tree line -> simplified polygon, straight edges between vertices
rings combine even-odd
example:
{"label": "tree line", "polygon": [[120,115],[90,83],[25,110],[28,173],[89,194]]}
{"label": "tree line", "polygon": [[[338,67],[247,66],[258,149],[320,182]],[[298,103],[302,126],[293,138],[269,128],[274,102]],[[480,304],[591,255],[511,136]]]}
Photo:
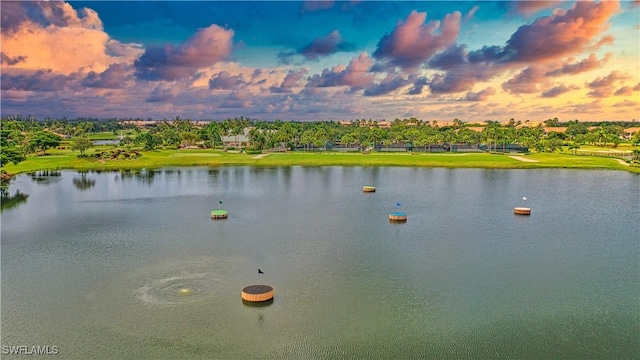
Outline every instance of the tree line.
{"label": "tree line", "polygon": [[[119,139],[118,147],[137,147],[146,150],[195,146],[207,148],[222,147],[224,137],[239,138],[246,135],[250,144],[246,150],[257,152],[270,149],[304,150],[337,146],[361,150],[367,148],[374,149],[387,146],[404,146],[411,149],[420,148],[428,152],[432,147],[452,149],[452,144],[462,144],[489,151],[497,151],[516,145],[542,152],[546,151],[553,152],[565,145],[575,151],[583,144],[617,147],[623,140],[624,129],[636,123],[603,122],[596,126],[582,123],[577,120],[563,123],[554,118],[532,127],[510,118],[507,123],[488,121],[481,124],[464,122],[457,119],[441,127],[437,122],[429,122],[414,118],[396,119],[391,122],[389,127],[381,127],[378,121],[358,119],[347,124],[330,121],[301,122],[276,120],[272,121],[254,120],[244,116],[204,122],[196,122],[178,117],[172,120],[146,121],[143,127],[136,126],[135,121],[145,121],[141,119],[57,119],[47,118],[40,120],[30,117],[3,116],[0,140],[1,152],[0,166],[10,163],[18,164],[31,154],[46,154],[47,149],[59,146],[64,139],[70,141],[72,150],[79,151],[81,157],[94,144],[89,138],[92,133],[109,132]],[[566,126],[566,131],[545,132],[544,126]],[[635,145],[640,144],[640,134],[636,133],[629,142]],[[132,135],[121,135],[125,131]]]}

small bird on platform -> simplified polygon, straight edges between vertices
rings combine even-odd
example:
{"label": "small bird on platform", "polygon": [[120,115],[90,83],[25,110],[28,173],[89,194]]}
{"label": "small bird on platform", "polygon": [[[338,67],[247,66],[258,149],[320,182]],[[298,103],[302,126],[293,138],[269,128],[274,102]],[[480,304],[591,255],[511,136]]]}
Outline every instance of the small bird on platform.
{"label": "small bird on platform", "polygon": [[258,274],[264,274],[264,272],[260,269],[258,269]]}

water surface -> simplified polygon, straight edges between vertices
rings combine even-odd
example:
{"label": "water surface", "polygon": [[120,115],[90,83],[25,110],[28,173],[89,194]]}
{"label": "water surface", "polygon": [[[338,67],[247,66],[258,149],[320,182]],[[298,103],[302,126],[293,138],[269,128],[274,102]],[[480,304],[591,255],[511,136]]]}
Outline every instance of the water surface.
{"label": "water surface", "polygon": [[[640,176],[624,172],[568,170],[516,170],[336,167],[294,167],[272,168],[226,167],[218,168],[174,168],[157,171],[88,173],[68,171],[16,178],[9,190],[29,197],[2,212],[2,345],[56,345],[64,359],[113,358],[141,359],[174,358],[232,359],[454,358],[636,358],[640,350],[640,205]],[[273,303],[263,307],[244,306],[239,295],[242,287],[256,283],[272,285],[276,293]],[[409,215],[407,223],[389,223],[386,215],[399,209]],[[208,214],[219,207],[229,211],[229,219],[212,221]],[[514,216],[513,207],[523,205],[533,208],[531,217]],[[378,187],[375,193],[362,193],[362,186],[370,183]]]}

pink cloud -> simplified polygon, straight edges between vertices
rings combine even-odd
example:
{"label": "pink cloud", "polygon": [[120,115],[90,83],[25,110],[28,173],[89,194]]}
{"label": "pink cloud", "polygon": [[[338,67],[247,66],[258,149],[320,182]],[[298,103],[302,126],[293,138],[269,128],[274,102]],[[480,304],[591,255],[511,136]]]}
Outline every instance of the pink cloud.
{"label": "pink cloud", "polygon": [[298,70],[290,70],[288,74],[285,77],[280,86],[275,86],[269,88],[272,93],[291,93],[293,87],[300,86],[300,82],[308,71],[308,70],[303,68]]}
{"label": "pink cloud", "polygon": [[593,43],[594,38],[608,28],[608,21],[620,8],[618,1],[603,1],[599,2],[583,1],[577,1],[572,8],[566,11],[560,10],[550,16],[539,18],[531,24],[522,26],[511,36],[507,43],[506,56],[514,61],[535,61],[551,59],[582,51]]}
{"label": "pink cloud", "polygon": [[373,64],[372,59],[365,53],[361,53],[359,56],[352,59],[346,68],[342,65],[334,66],[331,70],[326,69],[319,75],[315,75],[310,78],[307,87],[322,87],[341,86],[345,85],[357,89],[365,87],[373,83],[374,77],[369,71]]}
{"label": "pink cloud", "polygon": [[410,69],[415,68],[426,61],[438,52],[446,48],[455,42],[460,31],[461,14],[457,11],[446,15],[442,22],[436,21],[431,21],[425,24],[426,12],[419,13],[414,10],[408,16],[405,22],[399,21],[393,31],[389,34],[384,36],[379,42],[373,56],[378,59],[387,60],[390,64]]}
{"label": "pink cloud", "polygon": [[3,33],[10,34],[25,26],[29,28],[38,27],[47,27],[52,25],[58,27],[76,27],[100,30],[102,29],[102,23],[94,9],[84,8],[76,11],[70,4],[60,1],[5,1],[0,3],[0,9],[2,14],[1,29]]}
{"label": "pink cloud", "polygon": [[541,97],[546,98],[551,98],[556,97],[569,91],[578,89],[578,87],[574,85],[567,86],[563,84],[554,87],[546,91],[544,91],[541,95]]}
{"label": "pink cloud", "polygon": [[591,82],[587,83],[587,86],[592,90],[587,94],[590,96],[599,98],[606,97],[610,96],[613,92],[613,88],[616,82],[624,80],[629,79],[629,76],[618,71],[612,71],[610,74],[604,77],[599,77]]}
{"label": "pink cloud", "polygon": [[2,13],[2,31],[0,35],[3,51],[3,71],[49,69],[55,72],[70,74],[78,71],[89,72],[102,72],[114,63],[131,61],[142,52],[139,46],[120,43],[110,38],[102,29],[102,23],[95,11],[88,9],[74,10],[70,4],[58,1],[45,2],[37,1],[0,2]]}
{"label": "pink cloud", "polygon": [[617,96],[629,96],[633,94],[633,88],[629,86],[624,86],[615,91],[614,95]]}
{"label": "pink cloud", "polygon": [[577,74],[599,68],[607,62],[613,55],[612,53],[608,53],[600,60],[597,59],[596,55],[592,53],[588,58],[583,60],[576,63],[571,63],[563,65],[562,67],[548,72],[546,75],[549,76],[554,76],[572,74]]}
{"label": "pink cloud", "polygon": [[470,91],[466,94],[462,100],[467,101],[486,101],[488,100],[490,96],[492,96],[496,94],[496,90],[492,87],[488,87],[488,88],[482,90],[478,92],[474,92]]}
{"label": "pink cloud", "polygon": [[517,1],[512,1],[509,5],[512,11],[518,14],[528,16],[532,15],[537,12],[544,9],[551,8],[561,3],[561,1],[555,0],[541,0],[529,1],[515,0]]}
{"label": "pink cloud", "polygon": [[246,83],[243,78],[242,74],[238,75],[232,75],[227,71],[220,71],[219,73],[211,77],[209,81],[209,89],[225,89],[229,90],[232,89],[236,89],[240,86]]}
{"label": "pink cloud", "polygon": [[614,38],[608,34],[598,41],[597,37],[608,28],[610,18],[619,11],[620,7],[618,1],[576,1],[573,7],[568,10],[558,10],[552,15],[540,18],[530,24],[519,27],[507,42],[506,47],[492,46],[484,47],[480,50],[474,51],[469,54],[469,61],[474,62],[492,62],[504,64],[515,63],[527,63],[561,59],[572,54],[587,51],[593,51],[606,44],[610,44]]}
{"label": "pink cloud", "polygon": [[491,64],[481,63],[476,64],[469,64],[465,66],[459,66],[454,69],[443,74],[437,74],[432,77],[428,84],[432,93],[453,93],[471,90],[477,81],[488,81],[498,72],[497,68]]}
{"label": "pink cloud", "polygon": [[464,20],[464,21],[468,21],[473,18],[475,14],[479,9],[480,7],[477,5],[473,6],[472,9],[465,15]]}
{"label": "pink cloud", "polygon": [[175,80],[192,76],[198,69],[210,66],[225,59],[230,55],[232,47],[233,30],[226,30],[216,25],[198,30],[194,35],[178,46],[166,45],[162,47],[149,47],[135,62],[136,74],[139,78],[149,80]]}
{"label": "pink cloud", "polygon": [[616,103],[611,106],[615,107],[636,107],[640,105],[640,103],[627,99],[626,99],[621,102]]}
{"label": "pink cloud", "polygon": [[539,85],[541,84],[545,85],[549,84],[549,80],[545,78],[546,68],[541,66],[529,66],[512,78],[502,84],[502,88],[508,92],[513,94],[528,93],[534,93],[539,91]]}

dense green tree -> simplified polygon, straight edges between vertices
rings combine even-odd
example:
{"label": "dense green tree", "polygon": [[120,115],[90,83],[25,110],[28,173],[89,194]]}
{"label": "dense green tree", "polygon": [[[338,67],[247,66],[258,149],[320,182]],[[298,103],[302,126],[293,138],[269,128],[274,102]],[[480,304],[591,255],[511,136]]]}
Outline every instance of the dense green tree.
{"label": "dense green tree", "polygon": [[140,134],[134,139],[134,142],[143,146],[144,150],[152,150],[156,148],[157,144],[157,140],[155,136],[150,132],[144,132]]}
{"label": "dense green tree", "polygon": [[79,150],[80,154],[80,156],[83,156],[85,151],[90,148],[93,147],[93,142],[87,138],[85,137],[77,137],[79,138],[75,138],[72,144],[71,149],[73,151]]}
{"label": "dense green tree", "polygon": [[570,122],[567,126],[567,128],[565,132],[570,138],[570,139],[574,139],[577,135],[583,135],[588,133],[589,132],[588,127],[584,124],[576,122]]}
{"label": "dense green tree", "polygon": [[14,136],[20,132],[18,131],[13,131],[11,127],[5,127],[3,123],[2,131],[1,129],[0,134],[0,167],[2,167],[9,163],[13,163],[15,165],[25,160],[24,154],[21,148],[18,147],[18,139]]}
{"label": "dense green tree", "polygon": [[30,148],[36,151],[41,150],[44,156],[47,149],[58,146],[62,140],[60,136],[54,134],[47,131],[38,131],[29,138],[28,144]]}
{"label": "dense green tree", "polygon": [[640,130],[638,133],[637,131],[631,140],[632,144],[638,146],[636,145],[640,145]]}
{"label": "dense green tree", "polygon": [[222,145],[222,139],[221,137],[222,133],[222,129],[217,122],[210,122],[200,130],[200,138],[204,140],[208,141],[212,149],[217,145]]}

